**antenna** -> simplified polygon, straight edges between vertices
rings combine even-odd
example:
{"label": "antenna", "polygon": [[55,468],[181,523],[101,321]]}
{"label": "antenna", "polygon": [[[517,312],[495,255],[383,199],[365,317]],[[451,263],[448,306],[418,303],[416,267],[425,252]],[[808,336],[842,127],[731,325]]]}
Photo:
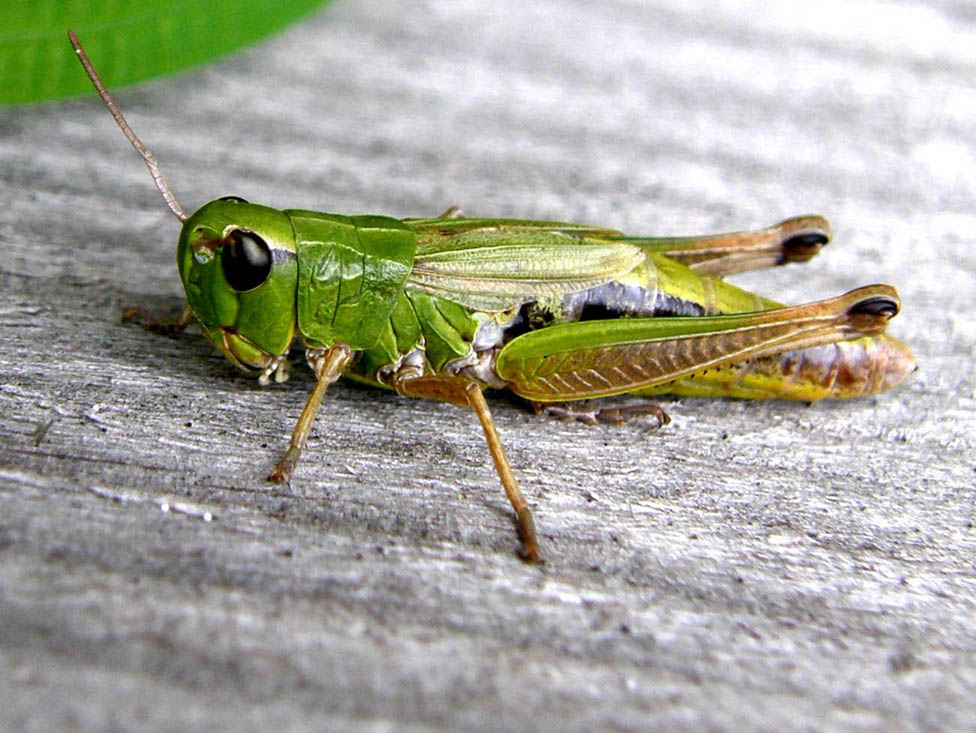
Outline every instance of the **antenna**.
{"label": "antenna", "polygon": [[188,217],[165,180],[158,163],[152,151],[144,145],[135,134],[102,81],[76,35],[72,30],[67,30],[69,40],[92,84],[125,136],[136,150],[143,158],[156,186],[161,193],[169,209],[182,221],[186,221]]}

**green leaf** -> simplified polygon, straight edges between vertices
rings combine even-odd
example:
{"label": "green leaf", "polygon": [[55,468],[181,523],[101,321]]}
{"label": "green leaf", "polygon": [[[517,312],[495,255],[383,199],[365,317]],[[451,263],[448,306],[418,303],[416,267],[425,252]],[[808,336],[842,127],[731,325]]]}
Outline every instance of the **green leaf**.
{"label": "green leaf", "polygon": [[179,0],[5,0],[0,3],[0,104],[25,103],[92,92],[91,86],[66,38],[68,28],[75,30],[109,89],[206,62],[266,36],[323,4],[324,0],[212,0],[206,2]]}

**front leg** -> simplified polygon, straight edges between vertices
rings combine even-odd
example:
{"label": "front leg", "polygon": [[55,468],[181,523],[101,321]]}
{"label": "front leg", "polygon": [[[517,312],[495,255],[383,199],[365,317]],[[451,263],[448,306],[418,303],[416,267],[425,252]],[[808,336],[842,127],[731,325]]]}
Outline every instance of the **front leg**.
{"label": "front leg", "polygon": [[473,410],[481,423],[492,458],[506,494],[516,513],[520,538],[522,542],[520,556],[528,562],[539,562],[540,555],[533,517],[502,446],[495,424],[480,385],[475,381],[456,376],[445,375],[413,376],[409,371],[396,377],[393,385],[398,393],[405,396],[421,397],[440,400]]}
{"label": "front leg", "polygon": [[268,477],[269,482],[280,483],[289,478],[300,456],[312,427],[313,422],[328,386],[337,380],[351,360],[354,352],[344,344],[336,344],[328,348],[308,349],[307,359],[317,378],[316,384],[305,405],[293,432],[286,454]]}

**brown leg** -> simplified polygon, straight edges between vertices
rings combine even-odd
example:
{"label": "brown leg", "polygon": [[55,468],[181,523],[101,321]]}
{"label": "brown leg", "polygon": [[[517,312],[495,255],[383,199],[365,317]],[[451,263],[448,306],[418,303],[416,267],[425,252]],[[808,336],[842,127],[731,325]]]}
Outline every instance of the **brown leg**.
{"label": "brown leg", "polygon": [[658,421],[658,427],[668,424],[671,420],[666,411],[658,404],[651,402],[635,402],[618,405],[611,405],[604,407],[587,408],[571,403],[542,403],[534,401],[530,403],[537,414],[546,413],[562,420],[580,422],[588,425],[607,424],[621,424],[636,416],[645,415],[654,415]]}
{"label": "brown leg", "polygon": [[814,257],[831,239],[830,225],[825,218],[815,215],[806,215],[788,219],[764,229],[710,235],[647,240],[654,250],[690,267],[698,273],[717,277],[771,267],[791,262],[804,262]]}
{"label": "brown leg", "polygon": [[139,308],[131,307],[124,310],[122,316],[123,323],[135,322],[141,325],[144,329],[153,333],[164,335],[173,335],[182,333],[193,320],[194,314],[188,303],[186,303],[179,319],[175,322],[165,321],[157,321],[145,311]]}
{"label": "brown leg", "polygon": [[513,507],[517,516],[519,536],[522,542],[520,557],[529,562],[537,562],[540,558],[537,536],[531,511],[522,493],[503,448],[492,416],[479,383],[464,378],[446,375],[419,377],[405,377],[395,380],[394,385],[400,395],[437,399],[472,409],[481,423],[491,455],[507,496]]}
{"label": "brown leg", "polygon": [[269,482],[280,483],[287,480],[296,465],[311,429],[315,417],[328,386],[337,380],[351,359],[352,353],[349,347],[343,344],[337,344],[327,349],[308,350],[307,358],[318,378],[316,384],[305,405],[293,432],[286,454],[268,477]]}

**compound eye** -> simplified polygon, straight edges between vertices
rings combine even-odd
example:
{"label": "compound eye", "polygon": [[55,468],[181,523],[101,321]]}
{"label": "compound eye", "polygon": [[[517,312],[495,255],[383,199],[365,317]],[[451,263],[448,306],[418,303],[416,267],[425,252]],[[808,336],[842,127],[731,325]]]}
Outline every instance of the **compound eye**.
{"label": "compound eye", "polygon": [[232,196],[224,196],[217,200],[223,201],[227,201],[235,203],[248,203],[247,200],[240,197],[231,195]]}
{"label": "compound eye", "polygon": [[230,232],[228,237],[230,242],[222,246],[221,263],[224,276],[229,286],[237,292],[245,292],[258,287],[266,281],[272,269],[272,257],[269,245],[255,233],[238,229]]}

